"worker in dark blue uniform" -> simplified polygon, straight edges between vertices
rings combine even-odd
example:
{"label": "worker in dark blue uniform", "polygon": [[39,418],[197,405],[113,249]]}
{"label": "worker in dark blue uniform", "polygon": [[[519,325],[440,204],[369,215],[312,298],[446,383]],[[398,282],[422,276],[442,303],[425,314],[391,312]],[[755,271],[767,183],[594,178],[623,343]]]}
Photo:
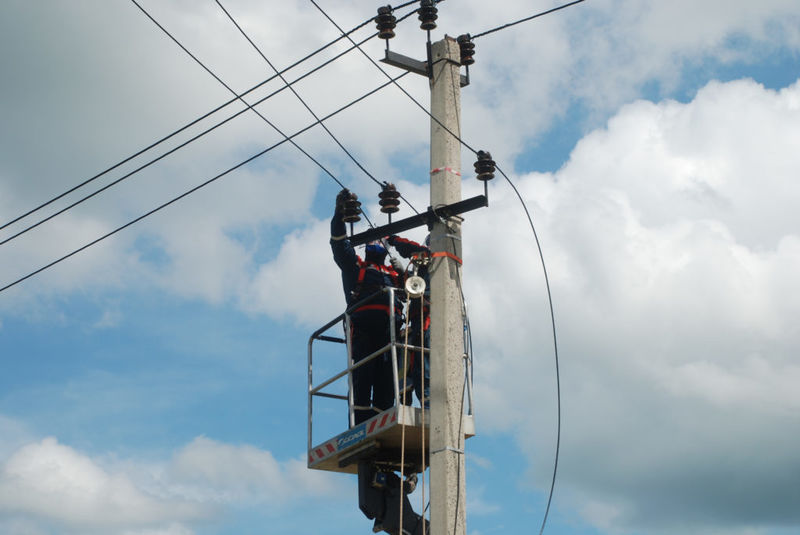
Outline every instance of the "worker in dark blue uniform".
{"label": "worker in dark blue uniform", "polygon": [[[334,258],[341,271],[343,287],[348,308],[366,299],[351,312],[351,341],[353,361],[357,363],[390,343],[391,316],[394,312],[395,327],[398,332],[403,323],[402,302],[398,294],[393,304],[388,293],[380,290],[390,287],[401,288],[403,267],[386,265],[387,251],[383,243],[374,242],[366,244],[364,260],[357,255],[347,235],[344,220],[344,202],[351,196],[346,188],[337,195],[335,211],[331,223],[331,246]],[[414,490],[417,478],[413,473],[405,482],[391,470],[379,469],[374,462],[364,458],[358,462],[358,485],[359,507],[368,519],[374,519],[373,532],[382,531],[398,535],[401,522],[400,501],[404,504],[402,518],[403,534],[418,535],[428,531],[427,521],[413,511],[406,495]],[[356,425],[370,418],[376,411],[391,408],[394,400],[393,375],[391,353],[387,351],[353,371],[353,400],[355,407],[354,421]]]}
{"label": "worker in dark blue uniform", "polygon": [[[430,277],[429,270],[431,255],[428,236],[424,245],[392,234],[387,240],[388,244],[395,248],[402,257],[414,260],[417,267],[417,275],[424,279],[426,284],[423,296],[418,298],[411,298],[407,312],[409,333],[408,340],[409,345],[426,349],[430,349]],[[416,350],[409,350],[409,380],[420,403],[424,403],[425,409],[429,407],[429,393],[430,375],[429,356]],[[424,374],[424,393],[423,390],[423,372]]]}
{"label": "worker in dark blue uniform", "polygon": [[[388,292],[379,293],[383,288],[400,286],[400,275],[394,267],[384,264],[388,252],[382,243],[376,242],[366,244],[364,260],[357,255],[347,236],[345,224],[342,218],[344,211],[344,202],[350,194],[348,190],[342,190],[337,197],[335,212],[331,221],[331,244],[334,260],[341,270],[343,287],[348,307],[375,294],[373,298],[362,304],[351,313],[351,340],[353,362],[358,362],[390,343],[390,316],[394,310],[395,326],[398,331],[402,324],[402,303],[397,295],[392,308]],[[386,352],[353,371],[353,399],[355,407],[355,425],[363,422],[378,412],[392,407],[394,400],[393,373],[390,351]]]}

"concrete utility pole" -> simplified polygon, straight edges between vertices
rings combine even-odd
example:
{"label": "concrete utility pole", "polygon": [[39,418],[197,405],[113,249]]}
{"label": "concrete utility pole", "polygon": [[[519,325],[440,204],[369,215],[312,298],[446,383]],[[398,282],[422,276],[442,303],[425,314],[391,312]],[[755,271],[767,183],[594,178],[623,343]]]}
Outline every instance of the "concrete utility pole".
{"label": "concrete utility pole", "polygon": [[[462,303],[458,286],[461,279],[459,262],[448,256],[436,256],[433,261],[431,272],[431,331],[430,378],[431,418],[430,427],[431,533],[438,535],[465,535],[465,487],[464,434],[462,427],[464,368],[464,357]],[[435,211],[437,206],[461,201],[460,142],[450,132],[460,137],[460,49],[454,38],[446,38],[432,45],[431,113],[442,125],[431,119],[431,185],[430,202]],[[431,231],[431,249],[435,252],[447,252],[461,259],[461,218],[454,216],[445,221],[436,221]]]}

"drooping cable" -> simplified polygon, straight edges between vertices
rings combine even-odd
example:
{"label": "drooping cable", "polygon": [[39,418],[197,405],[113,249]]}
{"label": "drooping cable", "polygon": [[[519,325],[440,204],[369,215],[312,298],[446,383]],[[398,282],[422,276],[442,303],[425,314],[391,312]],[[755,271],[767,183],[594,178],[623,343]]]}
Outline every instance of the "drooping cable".
{"label": "drooping cable", "polygon": [[515,25],[535,19],[543,16],[569,7],[585,1],[586,0],[575,0],[575,1],[565,4],[556,7],[533,15],[510,23],[505,24],[500,26],[471,36],[473,40],[480,37],[505,29]]}
{"label": "drooping cable", "polygon": [[[274,75],[257,84],[240,94],[149,145],[80,183],[61,193],[7,222],[0,225],[0,231],[47,206],[99,178],[148,151],[226,107],[263,86],[278,76]],[[291,64],[280,72],[283,74],[296,67],[347,37],[343,34]],[[306,76],[355,49],[357,46],[352,46],[311,71]],[[354,33],[373,21],[371,17],[347,32],[347,36]],[[414,3],[419,0],[414,0],[398,7],[403,7]],[[372,35],[358,44],[362,44],[375,36]],[[304,77],[300,77],[291,83],[296,83]],[[270,95],[274,96],[277,92]]]}
{"label": "drooping cable", "polygon": [[[36,270],[0,288],[0,293],[30,278],[92,246],[178,201],[206,186],[283,144],[289,139],[296,137],[314,127],[318,123],[314,122],[282,140],[268,147],[226,170],[198,185],[119,227]],[[382,84],[365,94],[325,116],[320,120],[326,120],[341,112],[390,85],[391,81]],[[408,73],[403,73],[397,77],[401,78]]]}
{"label": "drooping cable", "polygon": [[498,166],[496,166],[497,171],[501,173],[511,187],[521,204],[525,212],[537,246],[543,271],[548,299],[552,330],[554,351],[557,393],[557,428],[556,447],[553,473],[545,512],[539,535],[543,534],[546,524],[553,496],[557,474],[560,449],[561,427],[561,394],[560,381],[559,358],[556,327],[552,295],[550,284],[545,261],[540,241],[531,215],[523,198],[515,185],[502,169]]}
{"label": "drooping cable", "polygon": [[[319,120],[318,116],[308,104],[300,95],[295,88],[289,85],[284,77],[274,65],[266,56],[260,48],[248,35],[230,13],[222,4],[220,0],[214,0],[217,4],[237,29],[282,81],[286,84],[294,95],[313,117],[315,120]],[[386,181],[381,182],[362,165],[360,161],[349,151],[323,122],[318,123],[340,148],[353,162],[364,173],[374,182],[380,186],[386,185]],[[408,204],[416,214],[420,213],[409,203]]]}

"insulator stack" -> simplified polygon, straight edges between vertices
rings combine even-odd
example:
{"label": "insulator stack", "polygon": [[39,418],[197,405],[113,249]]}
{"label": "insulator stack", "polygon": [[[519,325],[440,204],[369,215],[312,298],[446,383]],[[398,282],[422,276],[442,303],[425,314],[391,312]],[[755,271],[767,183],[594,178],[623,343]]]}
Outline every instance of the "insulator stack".
{"label": "insulator stack", "polygon": [[474,164],[477,179],[483,181],[488,181],[494,178],[494,173],[496,166],[495,162],[488,151],[478,151],[477,155],[478,159]]}
{"label": "insulator stack", "polygon": [[468,66],[475,62],[473,56],[475,52],[475,45],[470,35],[468,34],[462,34],[457,39],[460,49],[460,61],[461,65]]}
{"label": "insulator stack", "polygon": [[438,10],[435,6],[434,0],[421,0],[421,5],[418,11],[418,19],[421,21],[420,28],[424,30],[431,30],[436,28],[436,24],[435,22],[438,17]]}
{"label": "insulator stack", "polygon": [[392,13],[392,7],[388,5],[377,8],[378,14],[374,20],[377,26],[378,34],[378,38],[387,40],[395,37],[395,32],[393,31],[396,26],[396,18]]}
{"label": "insulator stack", "polygon": [[344,202],[344,207],[342,220],[346,223],[360,222],[361,204],[356,194],[351,192],[348,197]]}
{"label": "insulator stack", "polygon": [[400,198],[400,194],[392,183],[386,183],[383,187],[382,191],[379,193],[381,212],[389,214],[399,211]]}

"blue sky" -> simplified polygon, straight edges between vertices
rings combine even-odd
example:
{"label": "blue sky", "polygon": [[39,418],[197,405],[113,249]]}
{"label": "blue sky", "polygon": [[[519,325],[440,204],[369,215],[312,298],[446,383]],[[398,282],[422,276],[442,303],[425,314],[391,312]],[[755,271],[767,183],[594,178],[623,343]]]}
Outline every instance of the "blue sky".
{"label": "blue sky", "polygon": [[[800,10],[792,0],[676,2],[589,0],[567,10],[477,39],[470,85],[462,91],[462,137],[472,146],[489,150],[516,183],[533,214],[548,265],[559,336],[564,429],[559,474],[546,533],[572,535],[742,534],[786,535],[800,531],[798,430],[800,221],[796,214],[800,160]],[[306,345],[309,334],[342,310],[338,271],[330,256],[327,225],[338,185],[295,149],[285,145],[174,205],[0,295],[0,534],[210,535],[260,533],[370,533],[371,524],[358,510],[353,477],[306,470]],[[227,100],[230,96],[130,2],[5,2],[0,9],[0,110],[0,225],[106,168]],[[476,436],[467,442],[467,532],[471,535],[538,531],[544,513],[555,447],[555,378],[547,298],[538,255],[522,210],[507,185],[496,179],[490,186],[490,208],[469,214],[464,225],[464,285],[474,332]],[[0,287],[89,242],[280,140],[261,120],[247,113],[130,179],[0,247]],[[372,174],[395,183],[417,209],[428,206],[428,119],[403,93],[389,87],[326,123]],[[241,92],[269,76],[269,68],[213,2],[141,2],[142,6],[227,83]],[[338,36],[335,28],[306,0],[272,3],[232,0],[223,3],[276,66],[284,67]],[[355,52],[295,85],[317,114],[326,114],[384,82],[383,75]],[[555,6],[552,2],[507,1],[488,10],[479,0],[443,1],[433,38],[483,31]],[[377,221],[376,186],[316,127],[296,140],[361,197]],[[287,91],[259,106],[260,111],[287,133],[307,126],[311,116]],[[319,4],[348,30],[374,14],[378,5],[330,0]],[[412,19],[399,26],[391,49],[422,58],[425,38]],[[464,197],[483,189],[472,177],[473,155],[463,151]],[[409,76],[402,83],[421,103],[428,103],[426,80]],[[93,183],[98,188],[146,161],[139,158]],[[36,221],[28,219],[0,231],[2,240]],[[373,39],[363,49],[380,58],[383,43]],[[42,211],[44,216],[78,198],[76,193]],[[274,80],[258,97],[281,86]]]}

